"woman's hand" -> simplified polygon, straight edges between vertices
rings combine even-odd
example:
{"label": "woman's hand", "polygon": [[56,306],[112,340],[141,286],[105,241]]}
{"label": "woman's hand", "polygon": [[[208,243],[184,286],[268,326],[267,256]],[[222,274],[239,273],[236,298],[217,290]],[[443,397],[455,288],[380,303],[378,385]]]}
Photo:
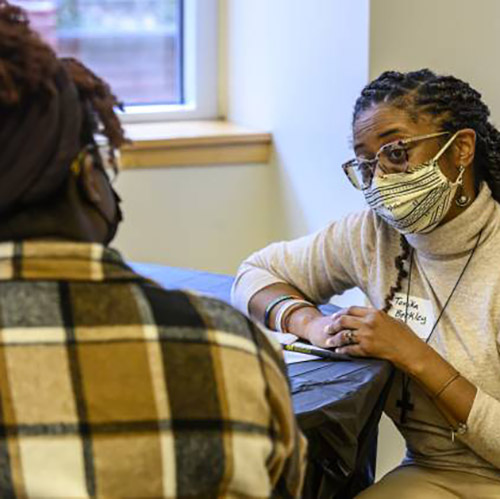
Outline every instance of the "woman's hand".
{"label": "woman's hand", "polygon": [[332,329],[334,325],[334,321],[337,316],[337,313],[332,315],[317,315],[310,319],[302,328],[302,329],[298,335],[308,340],[312,344],[324,348],[329,348],[333,346],[328,343],[333,339],[332,335],[336,333],[336,330]]}
{"label": "woman's hand", "polygon": [[418,368],[429,348],[406,324],[399,320],[393,318],[386,313],[372,308],[353,306],[336,313],[324,334],[330,338],[325,341],[325,347],[334,347],[336,352],[363,357],[371,357],[389,360],[397,367],[406,371],[411,372]]}
{"label": "woman's hand", "polygon": [[[313,345],[324,348],[331,348],[341,346],[340,337],[338,336],[339,328],[338,318],[348,314],[349,309],[342,309],[330,315],[323,315],[318,309],[302,308],[291,314],[289,332],[307,340]],[[346,339],[344,343],[349,343]]]}

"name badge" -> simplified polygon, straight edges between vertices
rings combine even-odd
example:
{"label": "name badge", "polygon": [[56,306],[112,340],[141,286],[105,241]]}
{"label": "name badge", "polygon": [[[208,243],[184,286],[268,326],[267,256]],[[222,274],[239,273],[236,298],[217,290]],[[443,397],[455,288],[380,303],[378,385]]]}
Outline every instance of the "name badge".
{"label": "name badge", "polygon": [[404,322],[406,317],[406,323],[423,341],[427,340],[435,321],[431,303],[430,300],[424,299],[410,295],[408,301],[408,307],[406,294],[400,293],[396,293],[392,302],[392,306],[388,313],[391,316]]}

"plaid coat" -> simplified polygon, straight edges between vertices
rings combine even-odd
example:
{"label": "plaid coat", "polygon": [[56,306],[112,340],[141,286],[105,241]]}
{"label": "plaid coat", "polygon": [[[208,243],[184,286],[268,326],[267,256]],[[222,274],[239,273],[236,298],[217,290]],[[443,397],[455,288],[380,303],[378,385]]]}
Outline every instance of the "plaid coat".
{"label": "plaid coat", "polygon": [[138,275],[125,265],[118,253],[95,244],[60,242],[0,243],[0,497],[72,498],[151,497],[232,497],[237,498],[298,497],[303,475],[305,445],[294,420],[284,365],[276,347],[258,327],[229,306],[217,300],[179,291],[167,291]]}

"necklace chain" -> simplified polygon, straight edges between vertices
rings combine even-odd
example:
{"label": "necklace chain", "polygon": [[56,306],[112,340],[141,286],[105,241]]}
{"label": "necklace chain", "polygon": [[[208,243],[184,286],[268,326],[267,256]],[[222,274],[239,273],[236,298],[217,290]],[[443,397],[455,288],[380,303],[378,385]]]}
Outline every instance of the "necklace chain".
{"label": "necklace chain", "polygon": [[[482,233],[482,231],[480,231],[475,244],[455,284],[452,289],[433,326],[425,342],[427,345],[432,337],[442,316],[455,292],[479,244]],[[410,401],[409,396],[409,386],[412,379],[405,373],[403,373],[402,386],[402,408],[400,420],[402,424],[406,422],[406,411],[404,406],[405,402],[403,401]],[[413,257],[414,251],[412,247],[410,255],[410,261],[409,270],[407,291],[404,321],[406,325],[407,322],[409,301],[411,282],[412,270],[414,258]]]}

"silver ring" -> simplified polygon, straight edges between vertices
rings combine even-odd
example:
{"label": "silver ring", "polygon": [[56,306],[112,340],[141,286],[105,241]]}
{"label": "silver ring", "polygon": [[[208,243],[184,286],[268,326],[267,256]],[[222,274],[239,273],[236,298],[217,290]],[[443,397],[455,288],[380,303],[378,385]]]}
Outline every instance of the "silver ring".
{"label": "silver ring", "polygon": [[356,343],[356,339],[355,332],[351,330],[348,330],[344,335],[345,339],[347,340],[349,344],[353,344]]}

